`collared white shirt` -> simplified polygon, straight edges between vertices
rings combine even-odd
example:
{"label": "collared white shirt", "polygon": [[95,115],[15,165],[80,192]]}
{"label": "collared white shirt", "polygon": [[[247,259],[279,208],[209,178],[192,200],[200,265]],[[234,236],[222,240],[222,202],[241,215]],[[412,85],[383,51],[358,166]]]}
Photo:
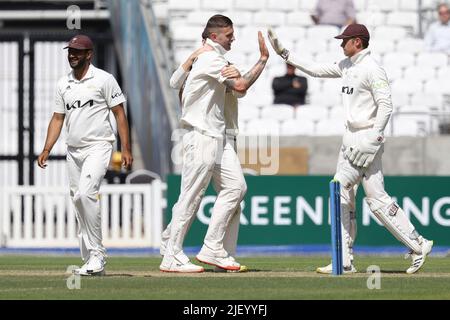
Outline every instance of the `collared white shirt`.
{"label": "collared white shirt", "polygon": [[438,21],[430,25],[430,26],[425,36],[425,47],[427,51],[439,52],[450,53],[450,22],[444,25],[442,22]]}
{"label": "collared white shirt", "polygon": [[[238,117],[238,98],[241,98],[245,96],[245,93],[239,93],[233,90],[231,91],[227,89],[225,97],[225,103],[224,114],[226,135],[236,136],[239,134]],[[181,89],[185,80],[189,74],[189,71],[185,71],[181,64],[173,73],[170,79],[170,86],[175,89]]]}
{"label": "collared white shirt", "polygon": [[182,116],[180,121],[182,127],[193,127],[207,135],[215,137],[223,137],[225,133],[225,123],[224,114],[226,87],[223,83],[226,79],[221,73],[222,69],[229,64],[224,56],[226,51],[222,46],[207,39],[207,43],[215,50],[205,52],[199,55],[197,59],[194,63],[185,83],[182,100]]}
{"label": "collared white shirt", "polygon": [[345,110],[347,125],[352,128],[356,129],[369,128],[373,127],[380,131],[383,131],[388,122],[393,108],[389,83],[385,70],[370,56],[370,50],[366,48],[350,58],[344,59],[337,63],[331,64],[323,64],[296,60],[294,62],[290,56],[287,62],[291,62],[304,72],[314,77],[333,78],[342,77],[342,86],[340,89]]}
{"label": "collared white shirt", "polygon": [[109,119],[110,113],[110,109],[126,101],[121,89],[118,84],[113,75],[95,67],[91,64],[84,78],[78,81],[74,76],[73,71],[59,80],[57,85],[56,98],[56,106],[54,112],[65,114],[67,134],[67,145],[73,147],[81,147],[91,145],[100,141],[104,141],[115,142],[115,135]]}

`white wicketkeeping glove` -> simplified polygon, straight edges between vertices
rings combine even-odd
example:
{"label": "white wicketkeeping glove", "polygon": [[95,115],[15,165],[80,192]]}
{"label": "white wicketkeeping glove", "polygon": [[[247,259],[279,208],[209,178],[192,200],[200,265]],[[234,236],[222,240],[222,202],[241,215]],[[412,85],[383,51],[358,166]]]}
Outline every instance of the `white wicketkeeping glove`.
{"label": "white wicketkeeping glove", "polygon": [[285,49],[281,43],[279,41],[277,36],[274,31],[270,28],[268,30],[268,38],[275,52],[279,55],[285,60],[287,60],[289,56],[289,50]]}
{"label": "white wicketkeeping glove", "polygon": [[360,140],[356,145],[346,148],[344,155],[352,164],[358,167],[367,168],[373,161],[384,140],[384,136],[379,132],[374,130],[372,131],[368,131],[367,134],[362,136]]}

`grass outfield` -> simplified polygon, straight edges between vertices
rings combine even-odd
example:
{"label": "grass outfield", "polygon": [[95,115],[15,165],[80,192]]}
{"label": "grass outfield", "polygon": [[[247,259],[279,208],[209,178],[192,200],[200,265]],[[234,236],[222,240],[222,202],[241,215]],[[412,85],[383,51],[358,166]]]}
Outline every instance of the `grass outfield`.
{"label": "grass outfield", "polygon": [[[66,284],[67,278],[71,275],[65,273],[68,266],[80,264],[78,257],[14,256],[0,256],[0,299],[111,299],[190,300],[197,299],[214,300],[219,299],[238,300],[253,299],[258,300],[273,299],[277,300],[322,299],[450,299],[450,258],[431,257],[420,272],[414,275],[404,274],[410,262],[398,257],[358,257],[356,263],[359,273],[337,277],[315,274],[315,267],[328,263],[329,257],[257,257],[239,258],[240,262],[251,268],[249,273],[214,273],[210,267],[203,274],[175,274],[159,272],[158,268],[160,261],[160,257],[112,257],[108,258],[107,273],[106,277],[82,277],[80,290],[69,290]],[[369,265],[378,265],[381,269],[381,289],[368,290],[367,285],[368,275],[365,271]]]}

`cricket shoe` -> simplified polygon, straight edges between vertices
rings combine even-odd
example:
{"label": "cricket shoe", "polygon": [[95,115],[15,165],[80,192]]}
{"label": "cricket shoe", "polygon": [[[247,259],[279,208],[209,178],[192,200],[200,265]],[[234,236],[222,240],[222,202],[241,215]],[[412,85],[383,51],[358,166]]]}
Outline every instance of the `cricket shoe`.
{"label": "cricket shoe", "polygon": [[405,258],[407,258],[411,257],[412,261],[411,265],[406,271],[407,274],[412,274],[416,272],[422,267],[425,262],[427,255],[432,251],[433,241],[423,239],[422,246],[422,253],[420,254],[416,254],[412,251],[405,256]]}
{"label": "cricket shoe", "polygon": [[199,273],[204,272],[204,268],[196,265],[190,262],[188,257],[182,252],[174,256],[172,255],[165,255],[159,268],[163,272],[187,273]]}
{"label": "cricket shoe", "polygon": [[196,259],[200,262],[218,267],[222,269],[234,271],[239,271],[240,269],[240,264],[234,260],[234,258],[230,256],[224,257],[216,257],[199,253],[196,257]]}
{"label": "cricket shoe", "polygon": [[[247,272],[249,271],[248,267],[244,265],[240,265],[240,266],[239,270],[227,270],[216,266],[213,271],[215,272],[222,273],[220,272],[237,273]],[[234,257],[233,256],[229,256],[229,259],[233,261],[236,261]]]}
{"label": "cricket shoe", "polygon": [[106,263],[106,261],[102,254],[98,253],[92,253],[90,256],[88,261],[80,268],[74,270],[73,273],[77,275],[88,276],[101,276],[105,275],[105,270],[104,270]]}
{"label": "cricket shoe", "polygon": [[[316,270],[317,273],[324,274],[332,274],[332,265],[330,262],[330,264],[324,267],[318,267]],[[349,267],[344,267],[343,269],[343,273],[346,274],[352,274],[357,272],[357,271],[353,264]]]}
{"label": "cricket shoe", "polygon": [[240,269],[238,270],[229,270],[223,269],[219,267],[216,266],[213,271],[217,273],[221,273],[225,272],[230,273],[242,273],[247,272],[249,271],[248,267],[244,265],[240,265]]}

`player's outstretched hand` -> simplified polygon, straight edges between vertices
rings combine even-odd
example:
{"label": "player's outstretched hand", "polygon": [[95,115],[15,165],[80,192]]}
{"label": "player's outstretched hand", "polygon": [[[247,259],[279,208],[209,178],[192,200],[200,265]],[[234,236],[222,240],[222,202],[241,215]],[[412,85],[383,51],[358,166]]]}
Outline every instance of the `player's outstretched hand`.
{"label": "player's outstretched hand", "polygon": [[133,162],[133,158],[130,152],[126,150],[125,150],[123,151],[122,152],[122,166],[127,169],[130,169]]}
{"label": "player's outstretched hand", "polygon": [[45,150],[44,151],[43,150],[39,156],[38,155],[37,162],[38,166],[44,169],[47,165],[46,162],[49,156],[49,151]]}
{"label": "player's outstretched hand", "polygon": [[279,55],[284,59],[287,60],[289,56],[289,50],[285,49],[281,43],[280,42],[275,32],[270,28],[268,30],[268,37],[271,44],[275,52]]}
{"label": "player's outstretched hand", "polygon": [[258,31],[258,36],[259,48],[261,56],[261,58],[265,59],[266,61],[269,57],[269,52],[265,43],[265,41],[261,31]]}

